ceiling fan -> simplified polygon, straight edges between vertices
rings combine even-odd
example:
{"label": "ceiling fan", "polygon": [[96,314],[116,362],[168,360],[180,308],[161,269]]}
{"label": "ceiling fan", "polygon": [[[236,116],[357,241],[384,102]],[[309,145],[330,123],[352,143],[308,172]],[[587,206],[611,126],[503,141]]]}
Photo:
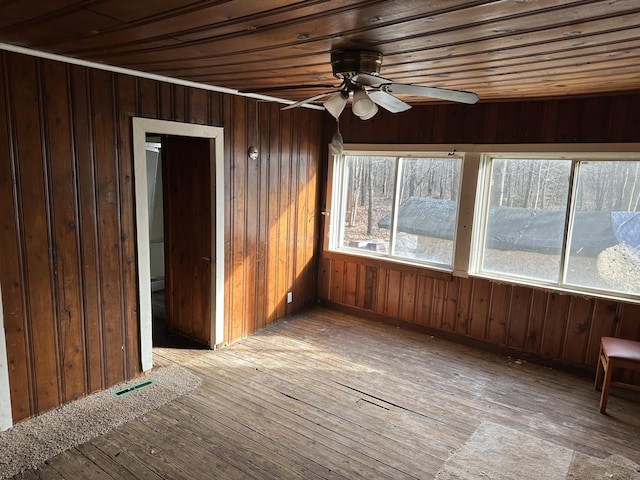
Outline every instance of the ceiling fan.
{"label": "ceiling fan", "polygon": [[337,120],[351,97],[352,101],[352,112],[362,120],[371,119],[377,112],[379,106],[394,114],[408,110],[411,106],[393,94],[402,94],[439,99],[469,104],[475,104],[478,100],[478,96],[471,92],[408,84],[397,83],[378,75],[382,64],[382,53],[368,50],[339,50],[331,53],[331,63],[334,76],[342,80],[341,84],[336,87],[328,85],[300,85],[301,88],[321,87],[334,89],[281,108],[285,110],[298,107],[321,99],[330,96],[323,104],[326,110]]}

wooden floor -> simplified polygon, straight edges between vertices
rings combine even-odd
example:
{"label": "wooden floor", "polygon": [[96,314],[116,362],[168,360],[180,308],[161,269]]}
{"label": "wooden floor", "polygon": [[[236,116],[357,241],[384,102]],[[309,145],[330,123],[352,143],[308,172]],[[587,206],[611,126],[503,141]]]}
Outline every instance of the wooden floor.
{"label": "wooden floor", "polygon": [[86,444],[55,457],[39,470],[26,472],[15,478],[68,479],[88,478],[119,479],[297,478],[368,479],[432,479],[451,453],[463,444],[484,419],[513,428],[581,452],[603,457],[616,453],[640,463],[640,403],[621,398],[616,390],[609,399],[608,416],[598,413],[598,397],[590,380],[454,344],[435,338],[326,309],[317,309],[292,318],[218,351],[155,349],[154,360],[157,366],[177,362],[204,379],[201,388]]}

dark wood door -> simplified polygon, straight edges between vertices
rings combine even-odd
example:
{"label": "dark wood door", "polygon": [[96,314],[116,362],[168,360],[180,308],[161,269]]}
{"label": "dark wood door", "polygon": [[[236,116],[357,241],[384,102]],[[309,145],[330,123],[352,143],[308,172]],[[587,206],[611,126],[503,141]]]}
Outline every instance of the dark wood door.
{"label": "dark wood door", "polygon": [[167,326],[170,330],[211,347],[212,265],[212,220],[210,158],[210,139],[168,136],[162,139],[165,251],[165,313]]}

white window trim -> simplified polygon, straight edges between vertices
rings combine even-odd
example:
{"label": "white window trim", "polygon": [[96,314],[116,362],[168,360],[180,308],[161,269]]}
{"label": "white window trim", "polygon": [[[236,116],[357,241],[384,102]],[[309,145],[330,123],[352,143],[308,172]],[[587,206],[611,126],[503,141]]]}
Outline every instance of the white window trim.
{"label": "white window trim", "polygon": [[540,283],[506,275],[494,275],[479,271],[480,238],[485,223],[483,219],[484,209],[475,207],[482,201],[489,179],[484,170],[486,163],[482,161],[482,156],[517,158],[546,156],[550,158],[575,160],[578,153],[580,160],[601,160],[606,153],[607,159],[635,161],[640,160],[640,143],[569,143],[561,144],[344,144],[344,154],[371,155],[390,154],[412,156],[429,154],[440,155],[444,152],[455,152],[463,157],[462,174],[458,204],[458,216],[454,242],[453,270],[417,262],[399,260],[392,257],[363,254],[343,248],[337,249],[337,236],[332,236],[332,228],[336,229],[336,221],[331,218],[331,211],[339,212],[340,200],[334,188],[334,175],[339,173],[340,158],[338,152],[329,147],[326,211],[322,212],[330,220],[325,223],[324,250],[368,258],[375,257],[390,263],[404,264],[431,270],[450,271],[454,276],[482,278],[565,293],[636,303],[640,303],[640,297],[593,290],[588,288],[574,289],[569,286]]}
{"label": "white window trim", "polygon": [[[325,251],[329,251],[367,258],[377,258],[392,263],[422,267],[438,271],[453,272],[456,268],[427,262],[372,252],[365,253],[358,249],[338,245],[339,240],[343,235],[343,227],[339,223],[339,214],[346,192],[343,188],[334,189],[334,175],[340,175],[339,181],[340,185],[344,184],[344,168],[341,168],[343,156],[330,145],[329,150],[327,193],[327,209],[323,214],[328,216],[329,220],[326,224],[323,246]],[[391,155],[398,158],[445,158],[453,154],[462,161],[461,176],[464,169],[465,155],[458,145],[441,144],[437,145],[382,145],[360,144],[345,144],[341,154],[355,156],[372,156]],[[458,228],[463,220],[466,227],[470,227],[468,215],[462,219],[458,214],[456,230],[453,238],[454,248],[453,256],[454,262],[456,257]],[[395,174],[393,212],[398,210],[396,191],[400,169],[396,163]],[[459,186],[461,197],[463,182],[462,177]],[[391,230],[394,230],[395,215],[392,219]],[[389,251],[393,250],[394,245],[390,244]],[[333,230],[338,234],[333,236]],[[389,239],[394,240],[393,234]]]}

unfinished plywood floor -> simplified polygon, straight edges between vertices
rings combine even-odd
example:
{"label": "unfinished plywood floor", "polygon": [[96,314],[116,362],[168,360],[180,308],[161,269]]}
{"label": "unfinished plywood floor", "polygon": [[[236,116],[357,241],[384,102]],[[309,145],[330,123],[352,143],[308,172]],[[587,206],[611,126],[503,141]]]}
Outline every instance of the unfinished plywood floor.
{"label": "unfinished plywood floor", "polygon": [[177,362],[204,379],[201,388],[84,445],[53,458],[39,470],[26,472],[15,478],[66,479],[90,478],[121,479],[295,478],[373,479],[432,479],[449,456],[466,441],[483,420],[505,425],[586,454],[604,457],[616,453],[640,463],[640,403],[622,398],[613,391],[606,416],[598,413],[598,398],[590,379],[579,378],[542,367],[486,353],[424,335],[326,309],[317,309],[294,317],[218,351],[155,349],[155,365]]}

